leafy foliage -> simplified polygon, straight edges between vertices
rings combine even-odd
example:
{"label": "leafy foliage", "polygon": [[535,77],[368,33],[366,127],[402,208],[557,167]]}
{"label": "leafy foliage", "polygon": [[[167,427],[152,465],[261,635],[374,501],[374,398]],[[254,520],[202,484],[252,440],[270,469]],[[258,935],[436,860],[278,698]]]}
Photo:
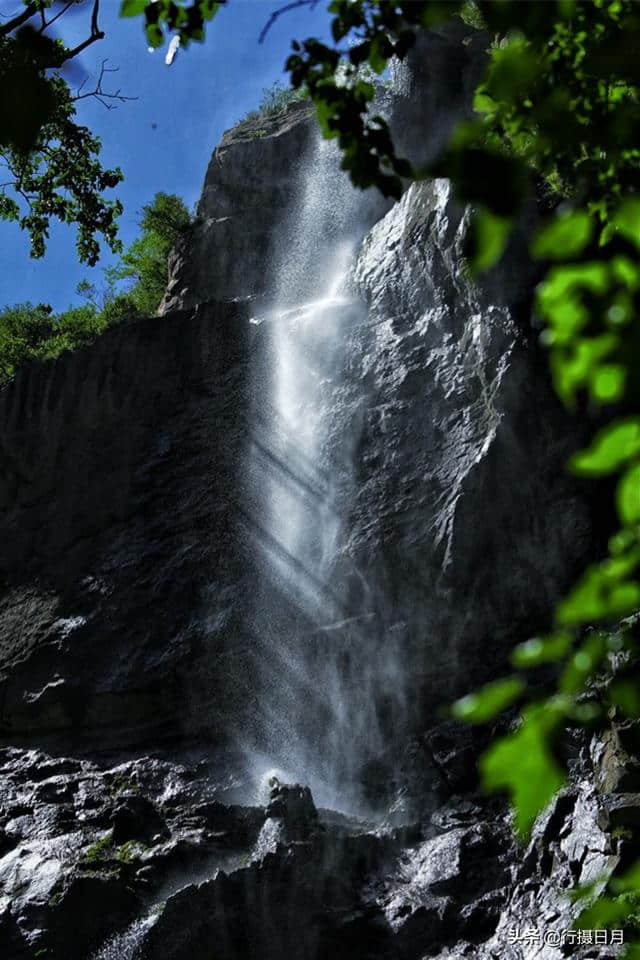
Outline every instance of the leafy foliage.
{"label": "leafy foliage", "polygon": [[[293,43],[293,52],[285,64],[294,88],[306,87],[316,107],[318,119],[325,137],[336,138],[343,155],[342,168],[348,171],[354,184],[363,188],[375,185],[387,196],[399,197],[403,188],[402,178],[414,175],[409,161],[396,155],[387,123],[381,115],[368,115],[376,91],[374,83],[358,76],[358,68],[365,62],[378,77],[383,73],[392,57],[403,59],[415,41],[414,27],[428,26],[459,10],[461,3],[421,3],[384,0],[333,0],[328,7],[334,17],[330,28],[336,46],[330,47],[314,38]],[[349,37],[356,39],[352,45],[341,49],[337,45]]]}
{"label": "leafy foliage", "polygon": [[516,701],[524,690],[525,684],[519,677],[513,676],[488,684],[478,692],[467,695],[456,703],[453,708],[453,713],[459,720],[475,723],[483,723],[489,720]]}
{"label": "leafy foliage", "polygon": [[112,299],[102,311],[90,304],[54,314],[50,306],[44,304],[34,305],[28,302],[8,307],[0,312],[0,382],[8,379],[24,364],[30,361],[55,357],[68,350],[72,350],[90,342],[109,326],[139,315],[134,303],[124,296]]}
{"label": "leafy foliage", "polygon": [[189,226],[191,219],[188,209],[179,197],[159,192],[152,202],[142,207],[142,218],[139,224],[141,231],[140,235],[123,254],[118,265],[106,269],[107,279],[114,284],[122,280],[129,281],[128,297],[140,313],[148,315],[155,313],[163,296],[167,283],[167,263],[169,254],[179,235]]}
{"label": "leafy foliage", "polygon": [[[618,476],[615,501],[620,529],[611,533],[608,557],[588,568],[555,610],[555,630],[550,635],[521,644],[513,653],[514,665],[524,671],[542,663],[555,665],[557,687],[545,699],[533,699],[513,732],[494,743],[480,762],[485,787],[510,792],[518,834],[525,839],[536,817],[566,777],[554,751],[554,743],[567,723],[604,723],[612,709],[636,719],[640,714],[635,628],[640,608],[640,459],[638,292],[640,288],[640,204],[637,197],[640,154],[633,143],[639,108],[637,64],[629,49],[629,39],[640,36],[638,6],[628,2],[605,3],[598,0],[592,4],[557,3],[552,17],[542,21],[539,4],[482,3],[478,5],[489,28],[508,31],[503,42],[493,47],[485,80],[476,93],[475,104],[484,121],[469,126],[457,140],[500,152],[509,164],[525,163],[530,193],[537,184],[547,201],[560,202],[533,239],[530,253],[547,267],[537,291],[536,310],[545,327],[542,338],[548,349],[554,386],[566,405],[579,408],[601,425],[589,446],[572,457],[569,466],[575,473],[592,478]],[[578,919],[581,926],[599,927],[627,920],[637,910],[640,870],[638,863],[625,878],[610,881],[611,895],[598,900]],[[476,240],[475,265],[483,268],[496,261],[507,240],[502,222],[500,235],[489,229]],[[517,205],[506,211],[489,190],[477,198],[487,214],[515,217]],[[615,415],[602,427],[609,405]],[[610,673],[622,650],[623,664]],[[603,683],[592,685],[598,673]]]}
{"label": "leafy foliage", "polygon": [[131,17],[143,14],[147,41],[153,49],[162,45],[164,41],[164,28],[176,32],[180,39],[181,46],[186,47],[192,39],[200,42],[204,40],[206,23],[212,19],[218,11],[222,3],[211,0],[196,0],[190,3],[183,0],[132,0],[121,0],[121,17]]}
{"label": "leafy foliage", "polygon": [[[556,734],[563,714],[560,704],[549,703],[544,705],[537,704],[527,709],[517,730],[496,741],[482,757],[480,766],[484,785],[488,790],[508,790],[512,798],[515,810],[515,828],[521,839],[527,836],[540,810],[565,783],[566,775],[554,757],[550,745],[551,737]],[[533,782],[535,790],[530,789]]]}
{"label": "leafy foliage", "polygon": [[258,108],[249,112],[240,122],[253,121],[268,116],[273,116],[286,109],[289,104],[305,99],[308,95],[304,89],[296,90],[285,86],[277,79],[271,86],[263,89],[261,99]]}
{"label": "leafy foliage", "polygon": [[[0,312],[0,382],[9,379],[21,365],[32,360],[47,359],[89,343],[108,328],[119,323],[155,313],[166,287],[168,254],[179,235],[190,222],[190,215],[184,203],[177,196],[158,193],[152,202],[142,207],[141,234],[122,256],[119,264],[105,270],[107,285],[101,296],[94,285],[85,280],[78,285],[78,293],[86,299],[86,304],[55,314],[50,306],[44,304],[34,305],[28,302],[7,307]],[[118,292],[117,285],[122,280],[129,282],[126,292]]]}
{"label": "leafy foliage", "polygon": [[47,22],[46,11],[54,5],[52,0],[37,0],[24,3],[24,11],[0,26],[0,162],[7,174],[0,186],[0,217],[16,222],[30,234],[31,256],[38,258],[44,255],[51,219],[77,226],[77,250],[80,261],[94,264],[100,255],[97,236],[101,235],[112,250],[118,250],[117,218],[123,210],[119,202],[103,198],[104,190],[115,188],[123,178],[120,169],[103,169],[99,161],[100,141],[85,127],[75,123],[75,99],[60,71],[64,64],[91,43],[104,37],[97,24],[99,2],[93,2],[90,33],[85,41],[71,50],[63,42],[46,35],[49,24],[64,15],[70,3]]}

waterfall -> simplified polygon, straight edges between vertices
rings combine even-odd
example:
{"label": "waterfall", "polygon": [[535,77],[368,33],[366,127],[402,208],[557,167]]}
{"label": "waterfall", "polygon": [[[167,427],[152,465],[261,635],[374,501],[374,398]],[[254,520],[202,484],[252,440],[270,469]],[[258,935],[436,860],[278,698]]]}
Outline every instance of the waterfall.
{"label": "waterfall", "polygon": [[137,948],[141,946],[144,942],[145,935],[157,920],[159,912],[155,911],[144,917],[133,922],[126,930],[111,937],[106,944],[93,954],[92,960],[132,960],[136,954]]}
{"label": "waterfall", "polygon": [[348,339],[367,316],[349,282],[354,253],[367,229],[384,210],[382,199],[354,189],[340,167],[337,146],[317,136],[301,172],[298,198],[292,198],[290,219],[279,233],[273,248],[274,292],[268,309],[253,321],[260,327],[257,385],[253,414],[251,463],[255,524],[262,554],[260,581],[252,598],[254,632],[260,639],[260,649],[255,652],[257,680],[242,737],[257,782],[264,782],[265,771],[309,784],[319,804],[352,810],[358,806],[354,754],[362,752],[362,741],[378,746],[377,724],[367,703],[367,646],[361,628],[368,612],[350,610],[333,570],[342,550],[341,535],[355,493],[354,448],[358,438],[364,398],[362,386],[347,368]]}

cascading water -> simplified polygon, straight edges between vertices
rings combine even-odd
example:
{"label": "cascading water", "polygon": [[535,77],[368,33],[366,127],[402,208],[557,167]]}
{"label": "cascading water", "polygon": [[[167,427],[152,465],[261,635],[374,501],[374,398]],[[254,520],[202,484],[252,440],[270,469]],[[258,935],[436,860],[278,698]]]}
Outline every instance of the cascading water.
{"label": "cascading water", "polygon": [[261,578],[254,599],[254,631],[263,640],[256,669],[257,681],[250,721],[243,730],[245,752],[257,778],[264,780],[265,770],[309,784],[319,804],[355,811],[359,806],[356,767],[366,754],[381,747],[370,683],[368,626],[374,613],[351,609],[333,572],[342,551],[341,534],[354,494],[353,453],[359,434],[364,398],[363,386],[346,367],[346,345],[355,326],[364,321],[364,309],[349,284],[353,254],[370,224],[384,211],[383,201],[355,190],[340,169],[336,145],[317,137],[309,156],[299,198],[272,256],[276,279],[271,308],[253,322],[260,323],[259,344],[264,366],[254,406],[251,464],[256,524],[262,549]]}
{"label": "cascading water", "polygon": [[114,936],[94,954],[91,960],[133,960],[137,950],[143,943],[146,932],[152,927],[158,917],[158,912],[152,912],[147,916],[132,923],[126,930]]}

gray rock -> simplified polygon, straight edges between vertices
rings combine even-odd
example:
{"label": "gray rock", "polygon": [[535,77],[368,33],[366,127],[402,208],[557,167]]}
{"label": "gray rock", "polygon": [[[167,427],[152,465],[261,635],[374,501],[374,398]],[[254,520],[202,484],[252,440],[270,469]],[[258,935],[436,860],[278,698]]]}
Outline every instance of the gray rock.
{"label": "gray rock", "polygon": [[282,784],[275,780],[271,787],[270,800],[266,812],[267,817],[279,819],[283,822],[285,836],[290,840],[306,840],[318,827],[318,814],[309,787],[298,784]]}
{"label": "gray rock", "polygon": [[144,758],[102,770],[94,764],[13,749],[0,752],[0,830],[7,841],[0,851],[0,889],[6,909],[0,927],[9,942],[24,945],[24,949],[51,949],[52,956],[84,958],[110,934],[126,926],[142,911],[142,899],[167,895],[197,877],[207,877],[222,866],[238,865],[252,850],[266,816],[262,808],[228,806],[217,798],[219,787],[201,772],[171,762]]}
{"label": "gray rock", "polygon": [[313,109],[307,102],[292,103],[282,114],[243,123],[227,132],[212,157],[206,176],[193,228],[179,243],[170,259],[168,288],[160,308],[161,313],[192,308],[201,302],[266,293],[270,275],[265,268],[272,250],[274,228],[284,219],[298,182],[304,174],[301,163],[314,128]]}

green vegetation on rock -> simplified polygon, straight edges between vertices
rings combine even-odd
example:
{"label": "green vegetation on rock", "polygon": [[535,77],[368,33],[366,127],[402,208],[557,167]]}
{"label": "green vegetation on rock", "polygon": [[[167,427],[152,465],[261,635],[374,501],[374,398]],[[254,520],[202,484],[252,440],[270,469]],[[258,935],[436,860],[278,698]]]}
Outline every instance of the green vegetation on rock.
{"label": "green vegetation on rock", "polygon": [[[284,86],[281,81],[277,80],[269,87],[263,89],[262,96],[258,108],[246,114],[239,123],[253,122],[265,117],[275,116],[283,111],[292,103],[307,99],[306,90],[297,90]],[[253,136],[259,136],[261,132],[257,131]]]}
{"label": "green vegetation on rock", "polygon": [[[77,292],[87,301],[85,305],[55,314],[49,305],[25,303],[5,307],[0,313],[0,382],[9,379],[23,363],[34,360],[45,360],[90,343],[110,326],[156,313],[167,283],[167,262],[170,250],[190,221],[189,211],[178,196],[158,193],[152,202],[142,207],[141,234],[123,254],[119,263],[105,270],[107,284],[101,295],[93,284],[82,280]],[[119,291],[118,284],[126,284],[124,292]]]}

